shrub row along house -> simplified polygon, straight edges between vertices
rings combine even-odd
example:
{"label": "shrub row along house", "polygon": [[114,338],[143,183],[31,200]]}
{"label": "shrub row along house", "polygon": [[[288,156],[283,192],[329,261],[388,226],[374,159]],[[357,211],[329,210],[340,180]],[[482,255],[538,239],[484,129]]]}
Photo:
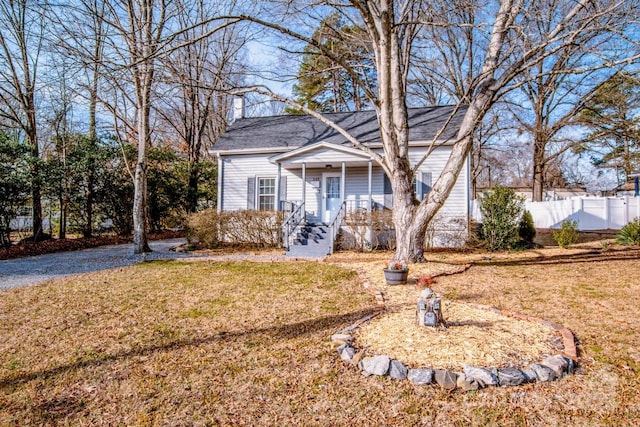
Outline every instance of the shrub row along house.
{"label": "shrub row along house", "polygon": [[[336,234],[350,232],[344,220],[354,213],[370,226],[372,214],[391,211],[393,200],[391,185],[382,168],[363,151],[355,148],[336,130],[312,116],[304,115],[290,115],[245,118],[242,99],[236,99],[234,121],[216,145],[213,154],[218,158],[218,211],[250,210],[283,211],[283,244],[289,255],[300,256],[323,256],[333,251]],[[453,112],[452,106],[409,109],[410,159],[415,166],[431,147],[432,151],[418,169],[414,186],[417,200],[421,200],[430,190],[432,184],[442,171],[451,151],[449,141],[453,139],[465,110],[458,112],[434,144],[434,138]],[[433,246],[455,246],[464,243],[467,236],[469,204],[469,175],[468,160],[454,188],[441,210],[429,236]],[[382,152],[377,117],[374,111],[323,114],[374,151]],[[391,243],[393,230],[374,232],[375,227],[369,227],[366,238],[368,246],[381,241]]]}

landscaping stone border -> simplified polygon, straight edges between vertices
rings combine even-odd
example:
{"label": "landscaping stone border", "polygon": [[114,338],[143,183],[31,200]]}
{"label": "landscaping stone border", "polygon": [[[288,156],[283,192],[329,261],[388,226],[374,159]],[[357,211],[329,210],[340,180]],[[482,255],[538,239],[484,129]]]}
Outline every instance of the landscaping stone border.
{"label": "landscaping stone border", "polygon": [[[332,336],[331,340],[338,345],[337,352],[344,362],[359,369],[364,376],[388,376],[397,380],[407,379],[416,385],[438,384],[442,388],[452,391],[458,389],[465,391],[476,390],[490,386],[515,386],[533,382],[546,382],[556,380],[575,371],[578,360],[574,335],[568,328],[550,321],[485,305],[466,303],[467,305],[525,321],[539,323],[549,327],[560,336],[564,350],[558,354],[547,357],[539,363],[533,364],[526,369],[464,366],[462,372],[455,372],[450,370],[421,368],[409,369],[400,361],[385,355],[364,356],[369,346],[358,348],[354,345],[354,339],[350,332],[384,312],[386,307],[383,293],[379,290],[376,294],[376,301],[381,310],[366,316]],[[438,275],[455,274],[467,270],[471,265],[465,265],[462,271],[443,273]]]}

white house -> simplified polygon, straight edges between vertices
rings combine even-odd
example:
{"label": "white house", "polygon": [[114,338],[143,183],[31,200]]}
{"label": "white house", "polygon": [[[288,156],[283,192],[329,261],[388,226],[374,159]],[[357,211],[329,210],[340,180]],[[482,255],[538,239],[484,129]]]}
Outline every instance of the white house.
{"label": "white house", "polygon": [[[391,186],[381,167],[371,160],[366,153],[353,147],[342,135],[313,117],[305,115],[293,115],[247,118],[242,116],[243,104],[236,106],[236,119],[216,144],[214,154],[218,160],[218,211],[250,209],[287,211],[292,217],[286,224],[284,246],[288,249],[297,243],[307,246],[329,233],[329,252],[333,250],[333,236],[340,228],[340,222],[346,213],[357,209],[368,212],[393,208]],[[439,214],[440,229],[435,228],[434,243],[438,246],[460,244],[466,237],[469,207],[469,173],[467,165],[461,173],[454,188]],[[431,145],[434,137],[455,109],[451,106],[409,109],[410,160],[415,163],[421,160]],[[419,169],[415,186],[417,199],[422,199],[441,172],[451,151],[450,141],[455,134],[465,111],[458,111],[436,143],[433,151]],[[383,152],[375,111],[342,113],[326,113],[326,117],[339,125],[362,143],[377,151]],[[311,237],[296,238],[301,230],[310,232]],[[319,255],[325,255],[326,247],[315,251]],[[305,254],[296,249],[296,256]]]}

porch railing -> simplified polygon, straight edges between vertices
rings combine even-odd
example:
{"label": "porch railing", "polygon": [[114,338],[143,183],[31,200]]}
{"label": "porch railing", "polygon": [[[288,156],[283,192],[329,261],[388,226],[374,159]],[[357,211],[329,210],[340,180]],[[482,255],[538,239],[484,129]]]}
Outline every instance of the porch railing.
{"label": "porch railing", "polygon": [[347,202],[343,201],[339,209],[332,220],[329,225],[330,235],[329,233],[330,241],[330,251],[331,255],[334,252],[335,240],[340,229],[343,220],[346,214],[347,210]]}
{"label": "porch railing", "polygon": [[284,250],[289,250],[290,242],[290,237],[297,227],[304,219],[304,202],[298,204],[288,201],[282,201],[282,212],[290,212],[283,222],[281,227]]}

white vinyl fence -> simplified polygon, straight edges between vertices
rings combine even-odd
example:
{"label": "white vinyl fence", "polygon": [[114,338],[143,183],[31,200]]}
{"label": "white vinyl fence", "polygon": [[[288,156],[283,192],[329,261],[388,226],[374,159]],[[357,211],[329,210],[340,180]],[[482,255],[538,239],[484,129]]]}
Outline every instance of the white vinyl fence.
{"label": "white vinyl fence", "polygon": [[[575,197],[570,199],[540,202],[526,202],[525,207],[532,215],[536,228],[560,228],[563,221],[568,220],[577,220],[579,230],[591,230],[620,229],[629,222],[640,216],[640,197],[626,197]],[[481,223],[481,216],[479,208],[479,200],[474,200],[471,206],[471,216]]]}

